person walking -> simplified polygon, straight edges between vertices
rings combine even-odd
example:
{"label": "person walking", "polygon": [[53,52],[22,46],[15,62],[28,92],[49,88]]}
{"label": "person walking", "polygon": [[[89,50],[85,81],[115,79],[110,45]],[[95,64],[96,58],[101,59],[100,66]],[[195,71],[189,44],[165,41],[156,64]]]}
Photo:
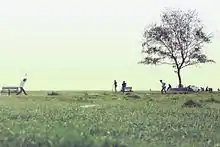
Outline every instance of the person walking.
{"label": "person walking", "polygon": [[26,96],[27,94],[23,87],[24,87],[25,82],[26,84],[27,78],[27,74],[25,74],[25,76],[22,80],[19,87],[19,90],[16,95],[19,95],[23,92]]}
{"label": "person walking", "polygon": [[162,85],[161,93],[164,94],[162,93],[166,93],[166,83],[161,80],[160,81],[160,82]]}

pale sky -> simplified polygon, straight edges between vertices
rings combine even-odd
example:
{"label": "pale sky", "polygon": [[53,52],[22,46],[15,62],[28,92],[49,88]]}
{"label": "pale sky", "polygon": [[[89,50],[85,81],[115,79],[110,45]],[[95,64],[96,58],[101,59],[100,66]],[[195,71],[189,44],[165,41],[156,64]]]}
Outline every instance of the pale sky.
{"label": "pale sky", "polygon": [[210,45],[206,47],[206,51],[210,57],[218,63],[211,65],[203,65],[200,67],[188,68],[183,71],[183,84],[192,84],[204,86],[209,85],[214,88],[220,87],[220,83],[218,78],[220,74],[220,59],[217,58],[220,53],[220,22],[219,15],[220,11],[216,0],[130,0],[121,0],[52,0],[2,0],[0,3],[0,60],[1,64],[0,81],[0,86],[15,86],[19,84],[22,76],[26,73],[28,74],[28,81],[25,88],[29,90],[49,90],[53,89],[58,90],[111,90],[114,79],[118,80],[120,86],[123,80],[127,81],[128,86],[132,86],[134,90],[160,89],[159,79],[164,79],[166,83],[176,86],[178,81],[177,76],[169,66],[146,66],[137,64],[142,58],[141,53],[141,41],[143,32],[146,25],[159,20],[161,11],[166,7],[170,7],[186,9],[191,8],[196,9],[207,28],[207,30],[214,33],[215,37]]}

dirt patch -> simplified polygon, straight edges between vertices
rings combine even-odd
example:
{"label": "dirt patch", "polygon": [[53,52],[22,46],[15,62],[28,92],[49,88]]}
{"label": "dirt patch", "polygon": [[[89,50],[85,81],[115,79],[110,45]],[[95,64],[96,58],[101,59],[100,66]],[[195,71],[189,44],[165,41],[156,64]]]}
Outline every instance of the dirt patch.
{"label": "dirt patch", "polygon": [[191,100],[187,100],[182,106],[183,107],[193,108],[197,107],[201,107],[202,105],[199,103],[195,101]]}
{"label": "dirt patch", "polygon": [[134,93],[127,93],[125,94],[128,98],[139,99],[142,97]]}

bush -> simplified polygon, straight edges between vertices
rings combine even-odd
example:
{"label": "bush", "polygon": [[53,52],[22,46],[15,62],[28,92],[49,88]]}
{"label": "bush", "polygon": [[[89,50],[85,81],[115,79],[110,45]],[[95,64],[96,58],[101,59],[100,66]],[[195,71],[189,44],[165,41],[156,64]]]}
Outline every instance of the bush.
{"label": "bush", "polygon": [[59,93],[52,91],[53,92],[49,92],[48,95],[49,96],[55,96],[59,95]]}
{"label": "bush", "polygon": [[196,107],[201,107],[201,104],[192,100],[190,100],[186,101],[183,105],[183,107],[191,107],[189,108]]}

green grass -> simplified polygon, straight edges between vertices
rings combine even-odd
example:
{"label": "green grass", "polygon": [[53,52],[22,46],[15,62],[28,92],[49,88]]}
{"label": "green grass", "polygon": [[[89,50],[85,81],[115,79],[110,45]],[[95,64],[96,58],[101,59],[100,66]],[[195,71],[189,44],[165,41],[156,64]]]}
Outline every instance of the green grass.
{"label": "green grass", "polygon": [[[0,146],[4,147],[85,147],[131,146],[132,147],[167,147],[174,146],[183,147],[220,146],[220,103],[214,102],[205,102],[205,100],[212,98],[220,101],[220,94],[216,93],[208,93],[181,95],[176,94],[172,95],[162,95],[158,93],[150,93],[138,92],[130,96],[119,94],[114,94],[110,92],[59,92],[59,96],[47,96],[47,92],[30,92],[28,96],[0,96]],[[181,107],[185,101],[191,99],[197,101],[201,100],[202,107],[192,108]],[[88,104],[96,104],[96,107],[86,108],[79,107]]]}

